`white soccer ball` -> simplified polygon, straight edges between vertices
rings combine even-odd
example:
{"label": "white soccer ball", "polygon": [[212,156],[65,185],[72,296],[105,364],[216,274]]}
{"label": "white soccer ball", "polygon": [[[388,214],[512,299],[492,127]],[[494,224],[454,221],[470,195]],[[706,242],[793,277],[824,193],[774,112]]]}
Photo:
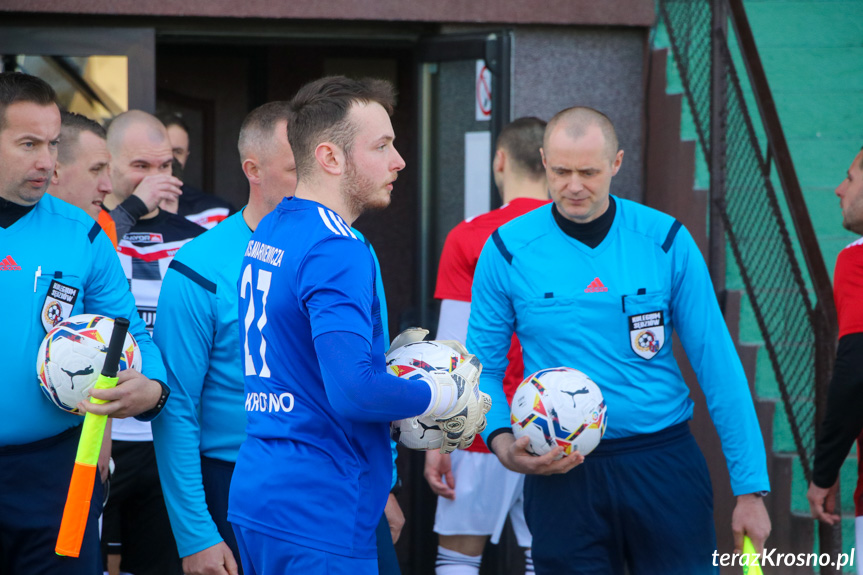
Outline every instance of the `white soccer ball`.
{"label": "white soccer ball", "polygon": [[[77,403],[87,398],[89,389],[96,383],[103,366],[114,323],[114,319],[92,314],[80,314],[56,325],[44,338],[39,349],[36,364],[37,375],[40,387],[51,402],[59,408],[71,413],[78,413]],[[127,333],[120,359],[120,371],[130,367],[140,371],[143,363],[137,343],[131,333]]]}
{"label": "white soccer ball", "polygon": [[606,405],[599,387],[585,374],[577,370],[565,367],[559,367],[539,371],[526,378],[515,391],[511,406],[511,423],[516,439],[526,435],[531,439],[527,451],[535,455],[544,455],[559,445],[564,448],[564,455],[576,451],[586,456],[596,448],[603,436],[607,425]]}
{"label": "white soccer ball", "polygon": [[[459,352],[442,343],[434,341],[420,341],[405,345],[394,350],[386,357],[387,370],[392,374],[404,379],[410,380],[427,378],[429,372],[436,371],[453,372],[464,359]],[[415,417],[391,422],[391,436],[393,440],[408,448],[416,450],[428,450],[439,449],[443,442],[443,432],[437,422],[427,417]]]}

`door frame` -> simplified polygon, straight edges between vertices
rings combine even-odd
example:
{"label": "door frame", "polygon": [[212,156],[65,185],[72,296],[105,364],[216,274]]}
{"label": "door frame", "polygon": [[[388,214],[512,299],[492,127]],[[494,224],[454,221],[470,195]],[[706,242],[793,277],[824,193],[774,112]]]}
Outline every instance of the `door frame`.
{"label": "door frame", "polygon": [[69,56],[77,57],[90,56],[126,56],[128,69],[128,108],[155,113],[156,100],[155,47],[155,28],[37,27],[0,26],[0,55]]}
{"label": "door frame", "polygon": [[[511,75],[513,32],[509,28],[482,33],[437,35],[420,39],[417,52],[417,96],[419,153],[418,249],[417,286],[419,310],[418,317],[421,326],[430,325],[431,280],[435,263],[432,259],[433,218],[432,193],[435,175],[431,156],[434,130],[432,76],[437,63],[471,60],[484,60],[492,76],[492,111],[490,126],[492,147],[488,165],[490,172],[495,150],[494,144],[501,130],[511,120]],[[500,207],[501,199],[490,177],[491,186],[488,192],[492,209]]]}

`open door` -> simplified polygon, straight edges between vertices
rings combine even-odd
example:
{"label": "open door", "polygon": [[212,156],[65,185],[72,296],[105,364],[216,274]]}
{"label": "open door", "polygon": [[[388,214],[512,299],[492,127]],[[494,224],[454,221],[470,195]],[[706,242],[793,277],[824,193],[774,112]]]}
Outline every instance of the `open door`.
{"label": "open door", "polygon": [[419,218],[419,318],[421,326],[434,327],[437,318],[434,314],[433,290],[438,261],[447,233],[461,221],[500,206],[500,197],[494,185],[491,167],[495,141],[502,127],[510,121],[510,78],[512,33],[504,30],[488,33],[445,35],[424,39],[419,44],[418,85],[420,187]]}
{"label": "open door", "polygon": [[[493,145],[502,127],[510,121],[510,71],[512,36],[510,31],[495,31],[487,33],[441,35],[422,39],[418,45],[417,78],[418,189],[417,250],[417,298],[416,323],[436,333],[437,307],[433,297],[438,262],[447,233],[464,219],[500,206],[500,199],[492,178]],[[403,479],[410,492],[402,498],[407,523],[398,545],[404,574],[430,575],[434,573],[437,548],[437,539],[431,536],[436,502],[423,477],[423,453],[401,450],[400,466],[405,475]],[[500,544],[484,557],[481,573],[497,575],[523,573],[523,558],[518,547],[509,542],[505,531]]]}
{"label": "open door", "polygon": [[47,81],[57,92],[60,106],[103,122],[128,109],[140,109],[151,113],[155,111],[155,30],[150,28],[43,28],[0,27],[0,54],[4,71],[21,71],[35,75]]}

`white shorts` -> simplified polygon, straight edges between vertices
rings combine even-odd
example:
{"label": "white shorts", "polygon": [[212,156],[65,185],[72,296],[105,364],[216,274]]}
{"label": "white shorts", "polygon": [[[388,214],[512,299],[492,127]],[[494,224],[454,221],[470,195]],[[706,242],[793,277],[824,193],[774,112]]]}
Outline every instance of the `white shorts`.
{"label": "white shorts", "polygon": [[531,536],[525,521],[523,509],[523,475],[506,469],[494,454],[477,452],[457,451],[451,454],[452,469],[456,484],[454,500],[438,497],[434,531],[442,535],[490,535],[492,543],[498,544],[506,519],[509,515],[519,546],[531,547]]}

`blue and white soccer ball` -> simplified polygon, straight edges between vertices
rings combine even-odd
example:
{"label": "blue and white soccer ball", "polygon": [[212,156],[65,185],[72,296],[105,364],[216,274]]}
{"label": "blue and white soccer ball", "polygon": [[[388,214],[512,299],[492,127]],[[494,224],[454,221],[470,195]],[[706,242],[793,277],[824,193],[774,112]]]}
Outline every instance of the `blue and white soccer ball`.
{"label": "blue and white soccer ball", "polygon": [[[88,397],[88,391],[96,382],[102,369],[114,322],[111,318],[90,314],[80,314],[72,317],[58,324],[47,333],[40,346],[36,363],[36,370],[40,387],[50,401],[62,410],[72,413],[78,413],[77,404]],[[130,367],[140,371],[143,363],[137,343],[131,333],[127,333],[120,361],[120,371]]]}
{"label": "blue and white soccer ball", "polygon": [[526,435],[531,439],[527,451],[535,455],[544,455],[559,445],[564,448],[564,455],[577,451],[583,455],[588,455],[596,448],[603,436],[607,425],[606,405],[599,387],[586,374],[571,368],[559,367],[539,371],[526,378],[515,391],[511,406],[511,423],[516,439]]}
{"label": "blue and white soccer ball", "polygon": [[[419,341],[402,346],[392,351],[386,358],[388,372],[401,378],[410,380],[427,378],[429,372],[436,371],[452,372],[460,365],[464,358],[459,352],[444,344],[436,341]],[[391,422],[391,436],[393,440],[408,448],[418,450],[431,450],[440,448],[443,441],[443,433],[438,423],[430,418],[414,417]]]}

